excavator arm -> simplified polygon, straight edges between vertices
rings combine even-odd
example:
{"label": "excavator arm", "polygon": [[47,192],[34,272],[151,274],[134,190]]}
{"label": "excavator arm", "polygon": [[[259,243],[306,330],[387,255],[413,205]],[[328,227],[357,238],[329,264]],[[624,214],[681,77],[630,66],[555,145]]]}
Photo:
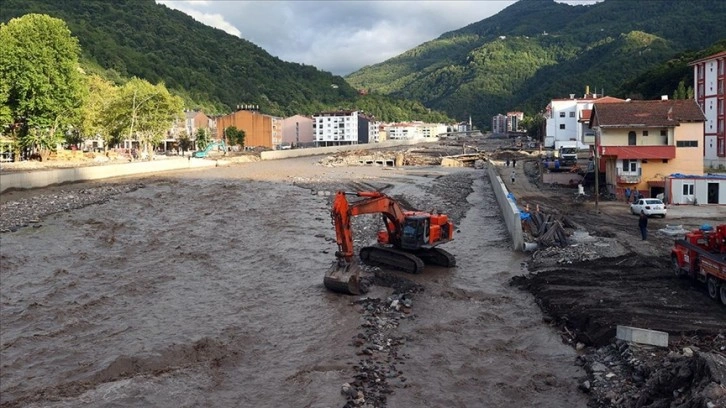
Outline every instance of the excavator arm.
{"label": "excavator arm", "polygon": [[[379,213],[383,216],[389,236],[390,242],[400,242],[401,228],[405,216],[404,211],[398,203],[381,192],[360,192],[350,193],[339,191],[336,195],[332,207],[331,214],[336,233],[336,238],[339,250],[336,254],[339,258],[343,258],[349,263],[354,255],[352,230],[351,225],[351,218],[358,215]],[[365,199],[350,204],[346,195],[354,195],[358,197],[365,197]]]}

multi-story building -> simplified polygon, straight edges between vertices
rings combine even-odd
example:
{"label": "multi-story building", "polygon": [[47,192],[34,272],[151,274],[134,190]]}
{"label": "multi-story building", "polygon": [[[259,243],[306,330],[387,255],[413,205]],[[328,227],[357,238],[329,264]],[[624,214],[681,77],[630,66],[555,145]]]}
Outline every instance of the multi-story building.
{"label": "multi-story building", "polygon": [[333,112],[323,112],[313,115],[313,131],[315,139],[315,145],[319,147],[368,143],[370,139],[370,124],[373,120],[359,111],[337,111]]}
{"label": "multi-story building", "polygon": [[492,133],[495,135],[501,135],[506,134],[507,128],[507,116],[502,114],[498,114],[492,117]]}
{"label": "multi-story building", "polygon": [[282,120],[282,147],[311,147],[315,145],[315,140],[313,130],[313,120],[311,117],[300,115],[295,115]]}
{"label": "multi-story building", "polygon": [[506,115],[506,127],[508,132],[516,132],[520,131],[520,124],[524,117],[524,112],[508,112]]}
{"label": "multi-story building", "polygon": [[220,140],[224,139],[224,131],[229,127],[233,126],[245,132],[245,139],[244,143],[246,147],[255,147],[278,148],[282,142],[282,118],[264,114],[255,109],[241,109],[230,114],[217,118],[216,138]]}
{"label": "multi-story building", "polygon": [[447,132],[447,125],[434,123],[426,123],[419,121],[412,122],[394,123],[384,125],[388,140],[412,140],[419,139],[436,138]]}
{"label": "multi-story building", "polygon": [[594,145],[595,139],[594,135],[588,127],[593,103],[623,102],[622,98],[604,97],[597,94],[589,94],[589,86],[582,98],[576,98],[575,94],[570,94],[568,99],[552,99],[545,109],[546,129],[544,141],[544,147],[557,149],[562,145],[569,145],[575,141],[578,149],[587,149]]}
{"label": "multi-story building", "polygon": [[694,95],[695,99],[705,114],[703,151],[704,159],[704,165],[708,167],[722,169],[726,168],[726,51],[718,53],[690,63],[694,70]]}
{"label": "multi-story building", "polygon": [[600,187],[620,196],[626,188],[636,189],[647,197],[653,197],[665,192],[665,181],[671,174],[678,173],[703,176],[703,163],[702,146],[704,138],[703,125],[705,118],[698,104],[693,100],[668,100],[665,95],[661,100],[639,101],[625,101],[617,103],[594,103],[589,126],[596,133],[596,150],[600,160],[598,169],[605,172],[606,185]]}

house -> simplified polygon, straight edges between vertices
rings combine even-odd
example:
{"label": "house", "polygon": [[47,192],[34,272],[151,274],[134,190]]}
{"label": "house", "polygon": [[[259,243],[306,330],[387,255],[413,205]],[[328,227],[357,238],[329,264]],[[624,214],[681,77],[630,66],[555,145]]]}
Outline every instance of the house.
{"label": "house", "polygon": [[313,130],[313,124],[314,122],[312,117],[300,115],[295,115],[282,120],[282,146],[285,147],[289,146],[300,147],[311,147],[315,145],[315,140]]}
{"label": "house", "polygon": [[224,140],[224,131],[229,127],[233,126],[245,132],[245,138],[244,143],[245,147],[263,147],[273,149],[279,147],[282,142],[282,118],[260,113],[255,105],[241,105],[237,111],[217,118],[216,140]]}
{"label": "house", "polygon": [[546,124],[545,129],[544,147],[558,149],[563,145],[571,146],[574,141],[577,148],[581,150],[588,149],[594,145],[594,135],[589,128],[589,123],[592,107],[594,103],[622,102],[622,99],[601,96],[589,93],[589,86],[582,98],[576,98],[574,94],[570,94],[568,98],[554,99],[546,106],[545,113]]}
{"label": "house", "polygon": [[339,110],[341,111],[323,112],[313,115],[313,130],[315,138],[315,145],[318,147],[369,143],[370,137],[370,126],[372,119],[361,112],[348,110]]}
{"label": "house", "polygon": [[704,126],[704,138],[703,150],[705,166],[716,169],[726,169],[726,50],[690,63],[694,70],[694,97],[707,117]]}
{"label": "house", "polygon": [[703,175],[703,157],[702,152],[704,115],[699,106],[694,100],[669,100],[666,95],[659,100],[594,103],[589,126],[595,132],[595,145],[596,157],[600,157],[598,171],[604,171],[607,190],[621,197],[626,188],[636,189],[647,197],[653,197],[665,192],[665,181],[668,176],[675,173]]}

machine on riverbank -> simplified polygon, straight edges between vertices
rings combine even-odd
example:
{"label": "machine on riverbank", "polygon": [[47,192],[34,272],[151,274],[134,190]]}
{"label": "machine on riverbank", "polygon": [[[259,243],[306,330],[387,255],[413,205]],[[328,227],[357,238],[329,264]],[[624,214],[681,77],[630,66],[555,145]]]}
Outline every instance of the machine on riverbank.
{"label": "machine on riverbank", "polygon": [[[378,245],[363,247],[359,253],[360,261],[366,264],[390,267],[412,273],[422,273],[425,263],[449,267],[455,266],[455,256],[436,246],[453,239],[454,226],[446,214],[434,214],[418,211],[404,210],[396,200],[380,192],[348,192],[338,191],[333,202],[331,214],[336,233],[338,248],[335,261],[324,277],[324,285],[331,291],[356,295],[366,292],[360,281],[360,268],[354,257],[351,217],[358,215],[378,213],[382,214],[386,229],[378,232]],[[364,199],[352,203],[348,202],[347,195],[353,195]]]}

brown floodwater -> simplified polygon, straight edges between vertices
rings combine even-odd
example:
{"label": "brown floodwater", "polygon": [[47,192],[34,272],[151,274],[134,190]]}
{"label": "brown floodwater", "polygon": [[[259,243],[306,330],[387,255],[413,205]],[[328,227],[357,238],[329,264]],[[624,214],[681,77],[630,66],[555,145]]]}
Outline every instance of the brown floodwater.
{"label": "brown floodwater", "polygon": [[[510,277],[523,273],[524,254],[513,253],[489,183],[482,170],[425,168],[412,170],[372,168],[324,168],[309,158],[172,173],[144,180],[145,187],[98,204],[50,216],[37,227],[0,235],[0,406],[59,407],[197,407],[342,407],[346,402],[340,387],[354,378],[353,366],[360,361],[350,339],[360,330],[361,318],[350,297],[327,292],[321,282],[336,249],[326,190],[386,187],[388,193],[409,198],[411,203],[438,202],[461,211],[455,239],[444,248],[457,256],[457,268],[429,268],[422,275],[406,276],[425,288],[413,296],[414,318],[402,320],[395,333],[407,339],[399,351],[406,356],[399,367],[407,381],[388,396],[388,407],[508,407],[512,406],[585,407],[586,399],[577,390],[577,379],[584,374],[574,364],[575,352],[545,323],[530,294],[508,286]],[[472,181],[465,202],[446,202],[446,186],[437,197],[433,186],[442,175]],[[385,296],[389,288],[375,288],[370,294]]]}

